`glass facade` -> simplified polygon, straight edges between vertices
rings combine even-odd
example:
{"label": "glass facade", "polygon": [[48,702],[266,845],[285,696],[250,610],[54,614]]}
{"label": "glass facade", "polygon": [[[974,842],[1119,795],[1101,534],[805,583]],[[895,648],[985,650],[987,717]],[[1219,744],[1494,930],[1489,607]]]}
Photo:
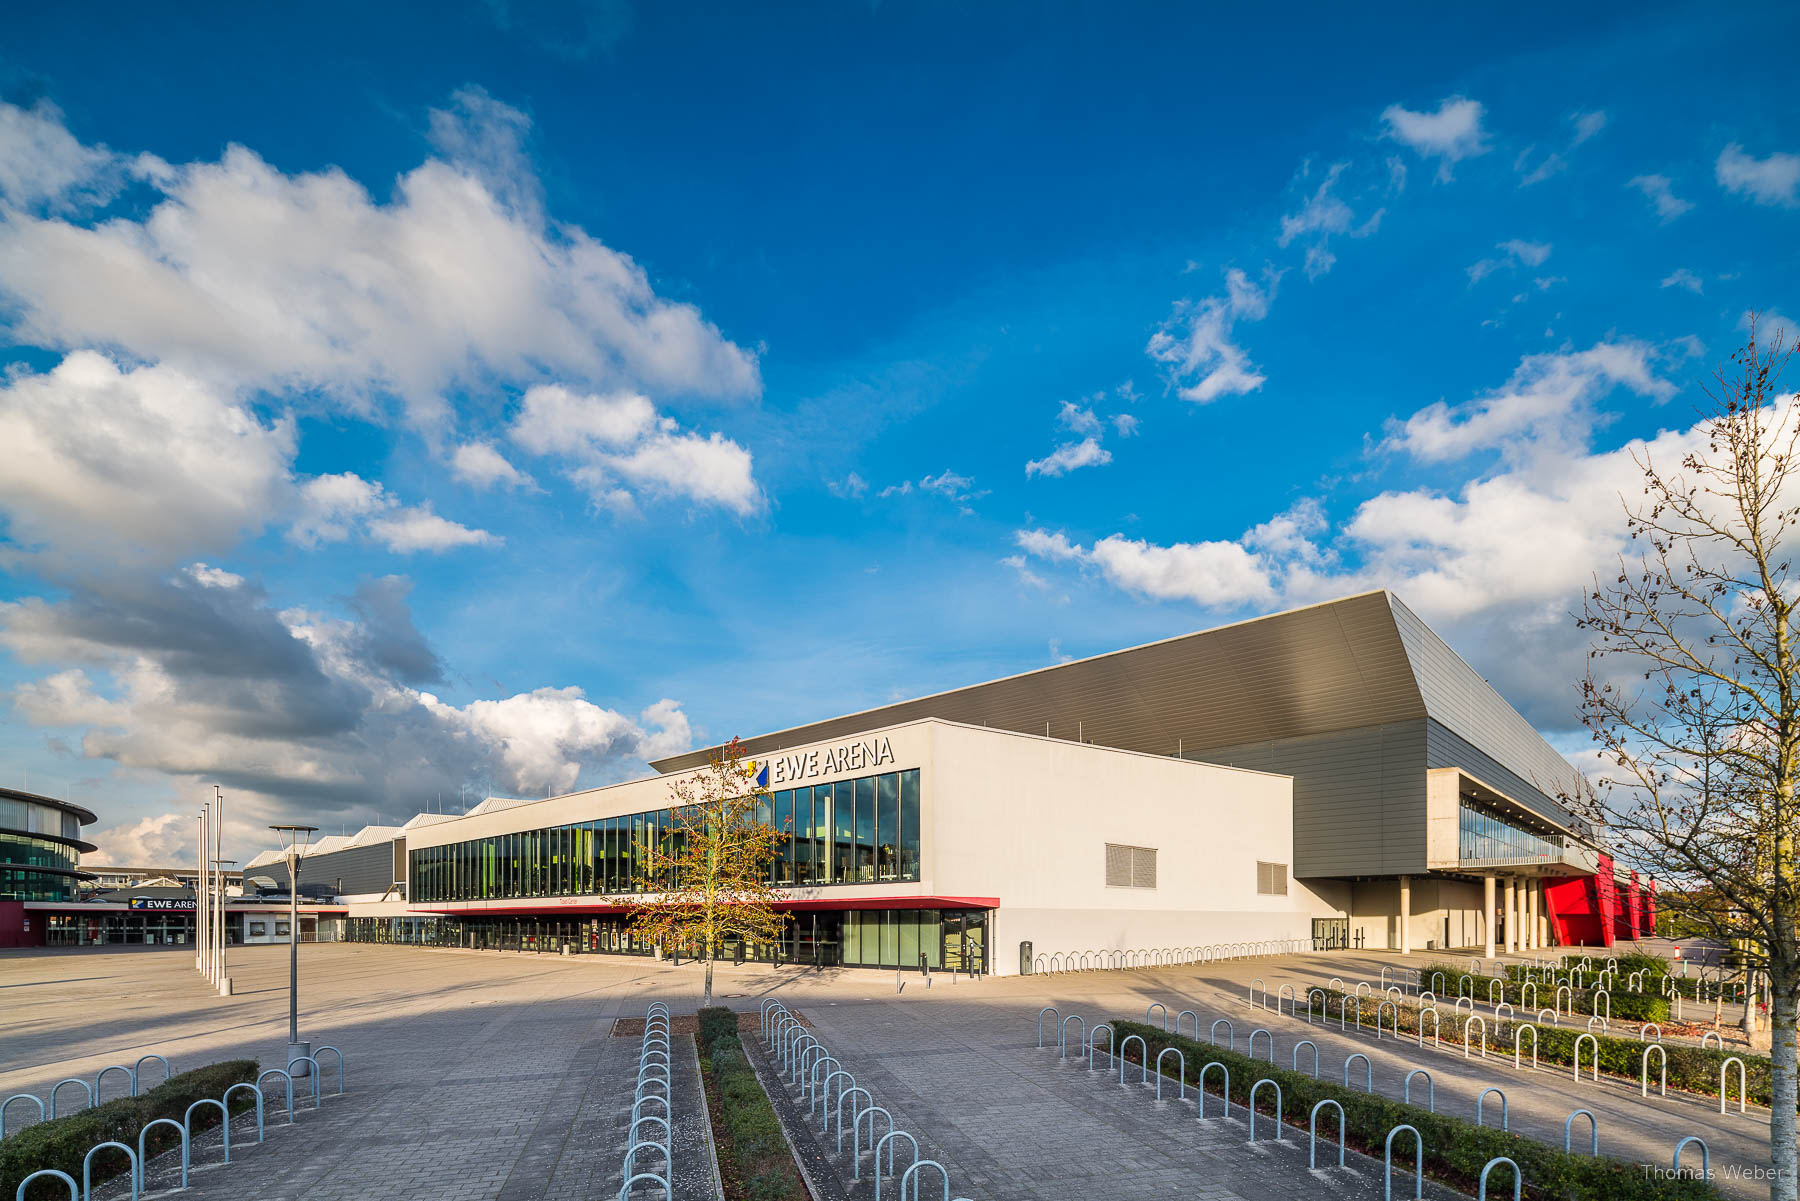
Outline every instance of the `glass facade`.
{"label": "glass facade", "polygon": [[[413,904],[640,893],[638,847],[656,841],[675,854],[677,834],[671,809],[664,809],[418,849],[409,853],[409,899]],[[920,786],[918,769],[779,791],[758,804],[758,817],[786,834],[771,868],[771,883],[789,887],[917,881],[920,877]]]}
{"label": "glass facade", "polygon": [[1559,836],[1546,837],[1531,833],[1511,824],[1490,810],[1474,805],[1465,800],[1461,803],[1460,820],[1459,858],[1464,861],[1534,862],[1555,860],[1560,857],[1563,844]]}
{"label": "glass facade", "polygon": [[[988,953],[985,936],[989,916],[986,910],[884,910],[799,912],[790,914],[784,934],[774,945],[754,951],[731,942],[719,950],[718,958],[804,965],[882,967],[917,970],[922,963],[931,970],[987,971]],[[574,954],[601,953],[651,955],[654,948],[634,935],[624,917],[467,917],[346,918],[342,923],[342,941],[548,953],[559,954],[565,944]]]}
{"label": "glass facade", "polygon": [[0,900],[43,901],[67,901],[75,899],[81,879],[72,873],[78,871],[78,856],[75,849],[61,843],[23,833],[0,832]]}

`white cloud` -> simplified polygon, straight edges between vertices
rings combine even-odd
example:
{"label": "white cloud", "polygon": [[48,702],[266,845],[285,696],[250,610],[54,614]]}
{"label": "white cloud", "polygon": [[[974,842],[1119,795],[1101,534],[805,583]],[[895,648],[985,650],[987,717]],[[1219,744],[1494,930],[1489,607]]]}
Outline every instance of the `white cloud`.
{"label": "white cloud", "polygon": [[1569,118],[1576,128],[1570,146],[1578,146],[1596,136],[1605,129],[1608,123],[1608,114],[1602,110],[1573,113]]}
{"label": "white cloud", "polygon": [[[1282,217],[1278,244],[1284,248],[1298,238],[1306,237],[1312,240],[1306,251],[1304,269],[1309,279],[1315,279],[1329,272],[1337,258],[1329,249],[1329,239],[1336,234],[1364,239],[1376,232],[1385,213],[1385,209],[1379,209],[1358,226],[1353,209],[1334,192],[1349,163],[1339,162],[1333,164],[1299,211]],[[1310,164],[1302,168],[1300,178],[1304,180],[1310,172]]]}
{"label": "white cloud", "polygon": [[1083,467],[1103,465],[1111,462],[1112,456],[1092,435],[1079,441],[1060,445],[1049,455],[1042,459],[1027,462],[1024,473],[1029,477],[1035,475],[1058,477]]}
{"label": "white cloud", "polygon": [[20,210],[43,206],[59,209],[109,195],[117,181],[120,163],[103,147],[84,147],[67,129],[59,108],[45,100],[28,109],[0,103],[0,202]]}
{"label": "white cloud", "polygon": [[397,553],[436,552],[467,546],[497,545],[503,540],[487,532],[466,527],[435,514],[429,503],[405,507],[378,482],[366,480],[352,472],[315,476],[300,486],[298,512],[289,530],[289,539],[306,548],[344,541],[362,533]]}
{"label": "white cloud", "polygon": [[1787,208],[1800,207],[1800,155],[1775,151],[1765,158],[1759,159],[1746,153],[1741,145],[1733,142],[1722,150],[1715,163],[1716,181],[1728,191],[1748,197],[1759,204]]}
{"label": "white cloud", "polygon": [[[438,142],[471,159],[431,158],[398,179],[392,200],[381,204],[339,169],[286,175],[243,146],[230,146],[219,161],[174,165],[158,185],[163,196],[141,220],[118,218],[90,225],[8,211],[0,215],[0,286],[17,312],[14,339],[48,347],[108,346],[215,380],[250,387],[317,389],[366,409],[382,393],[401,396],[415,420],[434,426],[447,420],[442,394],[457,383],[559,376],[592,386],[726,397],[756,396],[761,389],[756,357],[727,340],[690,305],[662,299],[638,263],[574,227],[548,222],[529,199],[537,191],[520,155],[501,152],[523,117],[474,93],[461,93],[454,109],[433,120]],[[63,188],[69,172],[41,168],[17,188]],[[0,105],[14,126],[27,117]]]}
{"label": "white cloud", "polygon": [[974,480],[971,478],[946,469],[935,476],[927,475],[919,481],[919,488],[958,502],[969,500],[978,494],[973,492]]}
{"label": "white cloud", "polygon": [[190,813],[164,813],[108,827],[83,835],[98,846],[98,851],[82,856],[83,865],[122,866],[191,867],[195,844],[196,817]]}
{"label": "white cloud", "polygon": [[1135,435],[1139,430],[1141,423],[1137,417],[1128,413],[1119,413],[1112,418],[1115,429],[1120,437],[1130,437]]}
{"label": "white cloud", "polygon": [[164,365],[122,370],[103,354],[77,350],[46,374],[21,374],[0,385],[0,441],[7,465],[0,472],[0,507],[13,543],[51,553],[168,562],[193,551],[223,549],[260,530],[285,503],[295,439],[289,422],[265,423],[231,394]]}
{"label": "white cloud", "polygon": [[1049,587],[1048,581],[1041,575],[1031,570],[1024,555],[1014,554],[1003,558],[1001,562],[1015,571],[1020,582],[1035,589],[1043,590]]}
{"label": "white cloud", "polygon": [[514,790],[533,795],[575,789],[585,761],[591,757],[653,759],[691,748],[692,731],[677,702],[665,699],[646,709],[636,721],[587,701],[580,687],[540,688],[497,701],[473,701],[459,709],[445,704],[429,693],[419,693],[419,702],[448,728],[482,746],[498,758],[502,776],[512,781]]}
{"label": "white cloud", "polygon": [[1688,269],[1682,268],[1675,271],[1661,281],[1661,288],[1681,287],[1691,291],[1696,294],[1701,294],[1703,290],[1703,283],[1700,277]]}
{"label": "white cloud", "polygon": [[1518,239],[1513,239],[1497,244],[1496,248],[1504,252],[1501,257],[1481,260],[1466,269],[1471,285],[1502,269],[1515,268],[1521,266],[1536,267],[1547,261],[1552,251],[1551,244],[1530,242]]}
{"label": "white cloud", "polygon": [[884,487],[877,495],[881,500],[895,496],[902,496],[910,494],[913,490],[913,486],[911,480],[901,481],[901,483]]}
{"label": "white cloud", "polygon": [[1488,149],[1482,125],[1484,110],[1480,103],[1464,97],[1453,96],[1442,101],[1436,112],[1413,111],[1397,104],[1389,106],[1381,115],[1386,127],[1385,136],[1401,142],[1422,156],[1439,160],[1438,179],[1450,180],[1453,163],[1486,153]]}
{"label": "white cloud", "polygon": [[1676,196],[1672,189],[1672,181],[1666,176],[1659,174],[1643,174],[1629,180],[1627,186],[1636,189],[1650,201],[1662,222],[1667,224],[1694,208],[1693,204]]}
{"label": "white cloud", "polygon": [[1029,554],[1059,562],[1071,561],[1081,557],[1081,550],[1060,531],[1053,533],[1042,530],[1020,530],[1015,535],[1015,542]]}
{"label": "white cloud", "polygon": [[1559,153],[1550,153],[1531,170],[1525,171],[1524,166],[1529,150],[1515,162],[1515,168],[1522,172],[1520,187],[1528,187],[1544,181],[1567,169],[1567,161]]}
{"label": "white cloud", "polygon": [[858,499],[867,494],[869,487],[868,482],[856,472],[852,470],[843,481],[832,480],[827,482],[827,488],[835,496],[848,499]]}
{"label": "white cloud", "polygon": [[706,436],[682,431],[674,419],[659,415],[649,399],[637,393],[584,394],[559,385],[539,385],[529,390],[509,433],[514,442],[533,454],[561,457],[568,463],[568,477],[589,492],[596,502],[611,507],[629,507],[640,490],[655,496],[680,496],[747,515],[760,511],[765,500],[753,476],[751,452],[716,432]]}
{"label": "white cloud", "polygon": [[1075,403],[1064,401],[1061,406],[1057,420],[1066,428],[1078,434],[1097,434],[1102,426],[1092,409],[1083,408]]}
{"label": "white cloud", "polygon": [[1168,366],[1170,380],[1182,398],[1205,405],[1223,396],[1248,393],[1259,389],[1266,379],[1232,338],[1236,321],[1258,321],[1266,315],[1277,276],[1266,275],[1266,286],[1260,286],[1235,267],[1226,272],[1226,294],[1194,302],[1183,300],[1145,348],[1152,358]]}
{"label": "white cloud", "polygon": [[1447,462],[1478,452],[1495,451],[1516,460],[1545,447],[1585,445],[1596,421],[1595,404],[1616,385],[1640,394],[1666,400],[1674,387],[1654,373],[1654,350],[1645,343],[1625,341],[1598,344],[1586,351],[1537,354],[1525,357],[1504,387],[1454,407],[1441,401],[1416,412],[1403,422],[1390,422],[1382,449],[1404,453],[1424,462]]}
{"label": "white cloud", "polygon": [[458,479],[478,489],[486,489],[498,486],[509,488],[527,488],[532,486],[531,477],[520,471],[489,442],[477,441],[460,445],[453,453],[451,459],[452,474]]}

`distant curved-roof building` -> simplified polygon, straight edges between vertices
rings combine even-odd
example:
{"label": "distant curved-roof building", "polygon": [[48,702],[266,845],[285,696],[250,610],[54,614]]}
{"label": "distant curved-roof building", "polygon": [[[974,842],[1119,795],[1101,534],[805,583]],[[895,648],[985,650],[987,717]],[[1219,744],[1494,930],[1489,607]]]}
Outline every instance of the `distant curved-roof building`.
{"label": "distant curved-roof building", "polygon": [[80,853],[97,851],[96,845],[83,839],[81,827],[96,822],[98,817],[86,808],[58,799],[7,788],[0,788],[0,901],[69,901],[75,899],[83,882],[94,877],[80,869]]}

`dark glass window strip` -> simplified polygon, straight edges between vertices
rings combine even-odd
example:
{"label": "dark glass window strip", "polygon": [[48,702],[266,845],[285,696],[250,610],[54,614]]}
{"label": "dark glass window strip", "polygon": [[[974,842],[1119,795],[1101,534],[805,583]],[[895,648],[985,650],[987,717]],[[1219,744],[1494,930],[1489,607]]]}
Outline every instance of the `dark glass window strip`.
{"label": "dark glass window strip", "polygon": [[[671,855],[680,851],[672,813],[665,809],[418,849],[410,852],[409,899],[414,903],[542,898],[640,892],[637,848],[653,839]],[[906,882],[920,879],[920,771],[911,770],[778,791],[758,806],[758,817],[786,835],[771,868],[771,883],[785,887]]]}

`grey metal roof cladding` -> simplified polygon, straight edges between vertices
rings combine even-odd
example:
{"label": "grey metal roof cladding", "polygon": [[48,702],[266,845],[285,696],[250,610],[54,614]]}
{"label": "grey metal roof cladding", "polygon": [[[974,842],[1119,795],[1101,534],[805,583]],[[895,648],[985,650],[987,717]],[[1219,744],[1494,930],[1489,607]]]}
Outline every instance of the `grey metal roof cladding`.
{"label": "grey metal roof cladding", "polygon": [[[1392,594],[1382,589],[745,739],[752,754],[930,716],[1021,731],[1067,737],[1152,753],[1259,742],[1431,717],[1470,741],[1549,794],[1580,779],[1572,767],[1476,672]],[[703,765],[714,748],[703,748],[653,762],[660,773]]]}
{"label": "grey metal roof cladding", "polygon": [[[752,755],[930,716],[1041,735],[1047,726],[1053,736],[1157,754],[1174,754],[1178,748],[1250,743],[1429,716],[1388,594],[1374,591],[745,739]],[[703,765],[716,746],[653,761],[653,768],[666,773]]]}

